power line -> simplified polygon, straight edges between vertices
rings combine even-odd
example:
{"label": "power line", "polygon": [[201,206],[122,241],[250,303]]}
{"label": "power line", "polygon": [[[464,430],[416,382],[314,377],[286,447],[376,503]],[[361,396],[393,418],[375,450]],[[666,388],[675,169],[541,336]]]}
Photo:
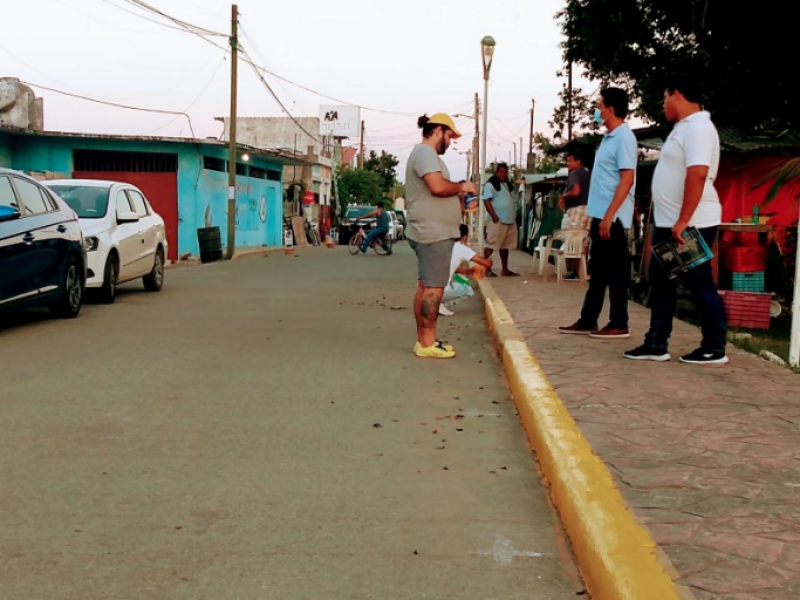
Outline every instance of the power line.
{"label": "power line", "polygon": [[[216,77],[217,74],[222,65],[226,62],[226,57],[223,57],[220,61],[211,77],[206,84],[198,94],[184,110],[183,113],[187,113],[191,108],[203,95]],[[180,114],[163,125],[147,132],[142,135],[147,135],[164,128],[168,126],[180,118]]]}
{"label": "power line", "polygon": [[271,87],[264,77],[259,71],[246,49],[240,45],[240,50],[243,56],[243,60],[252,67],[258,78],[278,104],[283,111],[297,126],[301,130],[313,140],[319,143],[322,143],[316,136],[308,132],[292,114],[286,107]]}
{"label": "power line", "polygon": [[[354,106],[372,112],[410,117],[419,116],[413,113],[373,108],[362,104],[347,101],[318,91],[304,85],[300,84],[269,70],[255,62],[252,58],[248,57],[245,61],[256,71],[263,84],[274,94],[263,77],[264,73],[305,91],[338,103]],[[206,36],[230,37],[226,34],[217,32],[196,26],[171,16],[140,0],[121,0],[141,9],[157,15],[174,23],[180,29],[196,35],[205,41],[230,54],[230,49],[210,40]],[[456,108],[461,108],[467,106],[472,106],[472,102],[459,104]],[[108,0],[103,0],[111,5],[123,10],[120,6],[114,4]],[[156,21],[157,24],[175,29],[176,28]],[[245,33],[245,37],[252,43],[252,38]],[[258,51],[257,47],[253,43],[254,49]],[[282,106],[285,112],[290,113]]]}
{"label": "power line", "polygon": [[132,106],[111,102],[101,100],[48,87],[33,83],[22,81],[23,84],[32,87],[42,89],[63,95],[95,103],[120,108],[137,111],[184,116],[187,118],[193,138],[196,137],[193,128],[191,119],[189,115],[182,111],[173,111],[161,109],[152,109]]}
{"label": "power line", "polygon": [[161,11],[141,0],[122,0],[125,2],[146,11],[173,22],[177,26],[197,35],[204,36],[202,35],[224,37],[230,37],[225,33],[218,32],[197,26],[167,14]]}
{"label": "power line", "polygon": [[189,33],[185,28],[173,26],[151,18],[113,3],[111,0],[101,0],[105,3],[113,7],[123,11],[136,17],[147,21],[173,30],[182,32]]}

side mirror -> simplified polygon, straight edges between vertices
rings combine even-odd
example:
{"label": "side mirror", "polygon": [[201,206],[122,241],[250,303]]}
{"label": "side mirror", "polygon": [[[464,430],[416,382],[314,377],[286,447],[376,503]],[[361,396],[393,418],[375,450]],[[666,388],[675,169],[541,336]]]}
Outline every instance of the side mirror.
{"label": "side mirror", "polygon": [[140,220],[137,214],[131,211],[126,211],[122,212],[117,212],[117,224],[134,223]]}
{"label": "side mirror", "polygon": [[21,216],[20,212],[17,208],[9,206],[3,205],[0,208],[0,222],[12,220],[20,217]]}

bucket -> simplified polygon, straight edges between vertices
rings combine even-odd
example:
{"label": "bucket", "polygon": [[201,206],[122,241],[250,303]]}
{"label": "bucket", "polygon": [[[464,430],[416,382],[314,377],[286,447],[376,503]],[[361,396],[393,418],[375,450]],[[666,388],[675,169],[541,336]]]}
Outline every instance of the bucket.
{"label": "bucket", "polygon": [[217,261],[222,259],[221,236],[219,226],[214,227],[198,228],[197,232],[200,251],[201,263],[207,263]]}

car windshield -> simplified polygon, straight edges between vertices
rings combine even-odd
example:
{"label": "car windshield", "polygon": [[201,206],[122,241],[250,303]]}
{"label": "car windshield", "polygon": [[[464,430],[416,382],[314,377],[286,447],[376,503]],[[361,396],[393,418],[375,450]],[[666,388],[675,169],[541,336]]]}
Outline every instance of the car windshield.
{"label": "car windshield", "polygon": [[87,186],[65,185],[53,185],[48,187],[65,201],[77,214],[79,218],[94,219],[98,219],[104,217],[107,211],[109,198],[109,188],[104,188]]}
{"label": "car windshield", "polygon": [[351,220],[355,220],[375,210],[375,207],[371,206],[353,206],[347,208],[346,214],[346,218]]}

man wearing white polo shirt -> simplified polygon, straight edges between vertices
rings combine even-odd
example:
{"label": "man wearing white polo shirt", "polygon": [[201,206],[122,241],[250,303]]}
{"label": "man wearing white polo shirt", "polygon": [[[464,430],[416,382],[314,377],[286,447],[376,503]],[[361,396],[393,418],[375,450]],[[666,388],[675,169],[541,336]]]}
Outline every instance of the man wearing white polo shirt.
{"label": "man wearing white polo shirt", "polygon": [[[707,112],[702,109],[696,82],[690,79],[677,79],[666,88],[663,105],[666,119],[675,124],[662,149],[652,180],[654,215],[653,246],[671,238],[682,244],[682,234],[688,226],[695,226],[710,248],[713,243],[721,217],[721,206],[714,182],[719,167],[720,149],[718,133]],[[692,294],[701,318],[702,340],[699,348],[679,358],[681,362],[696,364],[724,364],[728,362],[726,354],[726,322],[724,309],[712,276],[711,262],[706,262],[680,275],[683,284]],[[649,269],[651,313],[650,328],[641,346],[623,354],[626,358],[637,360],[669,361],[668,344],[677,302],[676,282],[669,279],[657,261],[651,261]]]}
{"label": "man wearing white polo shirt", "polygon": [[[628,290],[630,279],[630,263],[626,231],[632,224],[634,203],[635,173],[638,159],[636,138],[625,121],[629,107],[628,95],[623,89],[611,87],[602,90],[595,111],[595,120],[605,126],[607,131],[596,154],[590,182],[587,212],[591,218],[590,233],[589,289],[586,294],[580,318],[572,325],[558,328],[565,334],[584,334],[594,338],[611,339],[630,337],[628,326]],[[601,329],[597,328],[607,289],[609,294],[609,323]]]}

